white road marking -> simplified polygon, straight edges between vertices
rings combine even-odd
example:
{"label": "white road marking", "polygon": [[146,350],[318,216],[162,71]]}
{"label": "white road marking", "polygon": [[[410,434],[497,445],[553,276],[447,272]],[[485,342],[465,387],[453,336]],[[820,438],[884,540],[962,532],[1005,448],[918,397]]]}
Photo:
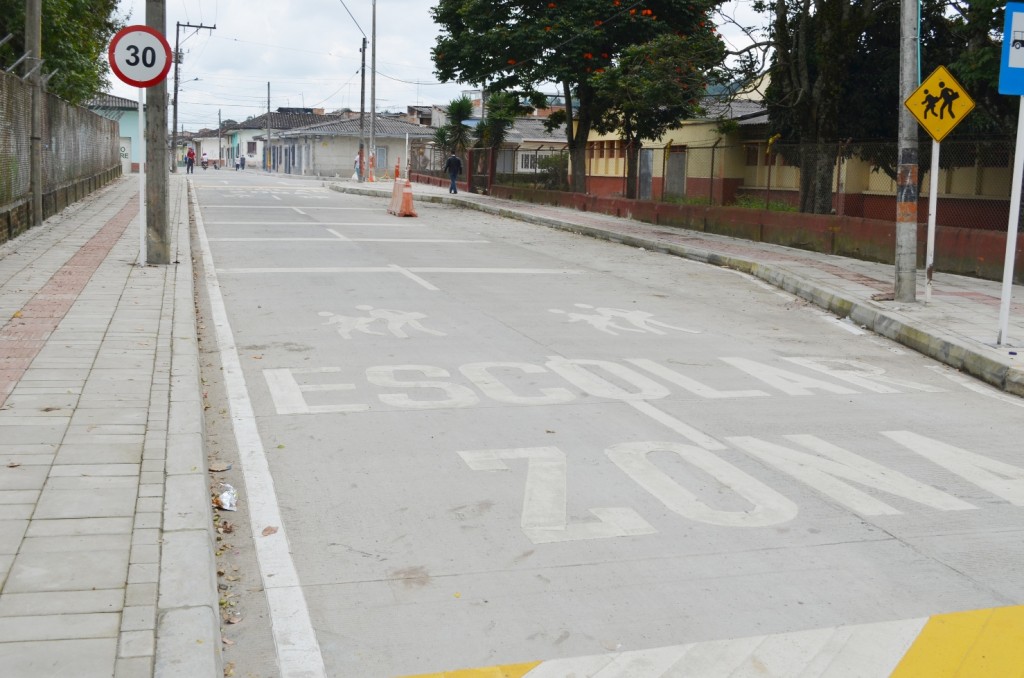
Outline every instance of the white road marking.
{"label": "white road marking", "polygon": [[281,199],[279,196],[275,195],[272,194],[271,197],[276,200],[280,201]]}
{"label": "white road marking", "polygon": [[835,325],[845,331],[854,335],[863,335],[868,333],[859,327],[847,318],[838,318],[826,313],[814,313],[823,319]]}
{"label": "white road marking", "polygon": [[901,515],[902,511],[853,486],[852,483],[943,511],[973,510],[978,507],[882,465],[811,435],[786,435],[787,439],[810,450],[812,454],[749,436],[725,438],[728,442],[752,456],[784,472],[862,516]]}
{"label": "white road marking", "polygon": [[[197,199],[194,195],[192,200],[202,252],[206,283],[229,403],[231,418],[245,481],[252,533],[263,586],[266,593],[281,678],[326,678],[326,670],[305,599],[292,558],[265,451],[259,435],[254,413],[228,318]],[[263,529],[276,526],[277,533],[263,536]]]}
{"label": "white road marking", "polygon": [[568,522],[567,511],[568,478],[566,454],[558,447],[537,447],[465,451],[457,452],[471,469],[481,471],[505,471],[510,469],[503,460],[527,460],[527,471],[522,508],[521,529],[533,543],[538,544],[652,534],[658,531],[631,508],[619,507],[589,508],[588,512],[598,520]]}
{"label": "white road marking", "polygon": [[725,445],[710,436],[643,401],[627,401],[633,408],[660,423],[701,447],[708,450],[722,450],[727,449]]}
{"label": "white road marking", "polygon": [[327,230],[337,237],[228,237],[210,238],[209,242],[336,242],[340,241],[349,242],[411,243],[463,244],[489,244],[491,241],[483,240],[412,238],[350,238],[331,229]]}
{"label": "white road marking", "polygon": [[843,626],[717,641],[708,641],[674,646],[545,661],[525,674],[524,678],[564,678],[569,675],[593,678],[735,678],[751,676],[796,676],[828,678],[881,677],[891,673],[913,643],[928,619],[916,619]]}
{"label": "white road marking", "polygon": [[[795,503],[757,479],[705,448],[673,442],[631,442],[614,445],[605,451],[606,456],[635,482],[677,515],[696,522],[727,527],[762,527],[789,522],[798,515],[799,509]],[[680,459],[713,477],[723,487],[734,493],[751,505],[749,510],[724,510],[711,507],[655,465],[649,456],[653,452],[674,452]]]}
{"label": "white road marking", "polygon": [[[343,207],[333,206],[329,207],[323,206],[312,206],[308,209],[324,210],[347,211],[370,211],[379,212],[381,208],[373,207]],[[270,210],[295,209],[291,206],[248,205],[244,205],[246,210]],[[204,204],[204,209],[237,209],[242,205],[236,204],[216,204],[208,205]]]}
{"label": "white road marking", "polygon": [[213,226],[315,226],[319,227],[336,226],[375,227],[384,227],[389,226],[407,228],[404,224],[400,223],[356,222],[335,222],[287,221],[219,221],[207,220],[205,221]]}
{"label": "white road marking", "polygon": [[1018,407],[1024,407],[1024,399],[1000,392],[989,386],[979,382],[974,378],[965,376],[956,372],[952,372],[949,368],[942,366],[928,366],[929,369],[966,388],[977,393],[987,396]]}
{"label": "white road marking", "polygon": [[407,269],[396,265],[391,265],[388,269],[400,273],[423,287],[431,291],[439,291],[439,288],[435,286],[423,278],[414,274],[411,269]]}
{"label": "white road marking", "polygon": [[299,207],[295,207],[290,208],[292,209],[297,213],[301,215],[307,215],[307,213],[302,211]]}

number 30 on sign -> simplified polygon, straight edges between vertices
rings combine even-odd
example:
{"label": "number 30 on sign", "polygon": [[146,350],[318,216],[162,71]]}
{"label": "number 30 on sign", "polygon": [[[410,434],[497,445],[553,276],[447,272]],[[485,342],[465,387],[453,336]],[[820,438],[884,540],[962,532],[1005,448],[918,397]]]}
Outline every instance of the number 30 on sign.
{"label": "number 30 on sign", "polygon": [[119,79],[130,85],[142,88],[147,88],[159,84],[166,76],[171,66],[171,49],[164,36],[154,29],[143,25],[125,27],[115,35],[110,44],[108,54],[111,69]]}

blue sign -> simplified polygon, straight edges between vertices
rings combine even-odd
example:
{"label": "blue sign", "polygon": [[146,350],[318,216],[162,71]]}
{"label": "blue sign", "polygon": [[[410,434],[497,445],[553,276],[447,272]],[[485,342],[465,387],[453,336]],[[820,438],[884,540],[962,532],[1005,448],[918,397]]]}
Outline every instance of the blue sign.
{"label": "blue sign", "polygon": [[1024,96],[1024,3],[1017,3],[1006,4],[1002,52],[1000,67],[998,90],[1000,94]]}

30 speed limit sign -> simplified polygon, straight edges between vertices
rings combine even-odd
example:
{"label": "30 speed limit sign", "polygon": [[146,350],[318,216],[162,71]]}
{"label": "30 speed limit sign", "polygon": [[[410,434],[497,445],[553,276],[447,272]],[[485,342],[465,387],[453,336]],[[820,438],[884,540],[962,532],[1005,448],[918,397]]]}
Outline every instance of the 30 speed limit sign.
{"label": "30 speed limit sign", "polygon": [[108,52],[110,66],[117,77],[126,83],[141,88],[147,88],[158,84],[166,77],[171,65],[171,49],[164,36],[151,27],[143,25],[133,25],[120,30],[111,41]]}

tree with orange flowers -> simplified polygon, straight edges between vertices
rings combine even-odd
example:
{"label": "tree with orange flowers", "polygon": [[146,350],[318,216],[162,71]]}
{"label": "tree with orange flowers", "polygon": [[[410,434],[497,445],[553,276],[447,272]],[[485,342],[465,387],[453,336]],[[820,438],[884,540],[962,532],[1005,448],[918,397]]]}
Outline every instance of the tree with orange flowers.
{"label": "tree with orange flowers", "polygon": [[624,143],[626,151],[626,197],[635,198],[637,193],[638,151],[643,140],[656,140],[671,129],[678,128],[684,120],[702,115],[700,105],[708,82],[720,81],[726,76],[721,71],[726,49],[719,37],[710,31],[692,36],[662,35],[644,44],[627,47],[615,65],[595,78],[595,87],[604,112],[595,120],[594,129],[601,133],[616,133]]}
{"label": "tree with orange flowers", "polygon": [[585,193],[586,142],[595,124],[602,120],[613,101],[598,94],[599,77],[613,69],[629,48],[642,45],[662,35],[703,36],[710,30],[710,16],[721,0],[439,0],[431,13],[441,32],[432,51],[436,74],[441,79],[480,86],[492,91],[508,91],[526,95],[535,94],[554,82],[561,90],[567,110],[547,118],[552,127],[571,120],[565,127],[572,166],[572,190]]}

